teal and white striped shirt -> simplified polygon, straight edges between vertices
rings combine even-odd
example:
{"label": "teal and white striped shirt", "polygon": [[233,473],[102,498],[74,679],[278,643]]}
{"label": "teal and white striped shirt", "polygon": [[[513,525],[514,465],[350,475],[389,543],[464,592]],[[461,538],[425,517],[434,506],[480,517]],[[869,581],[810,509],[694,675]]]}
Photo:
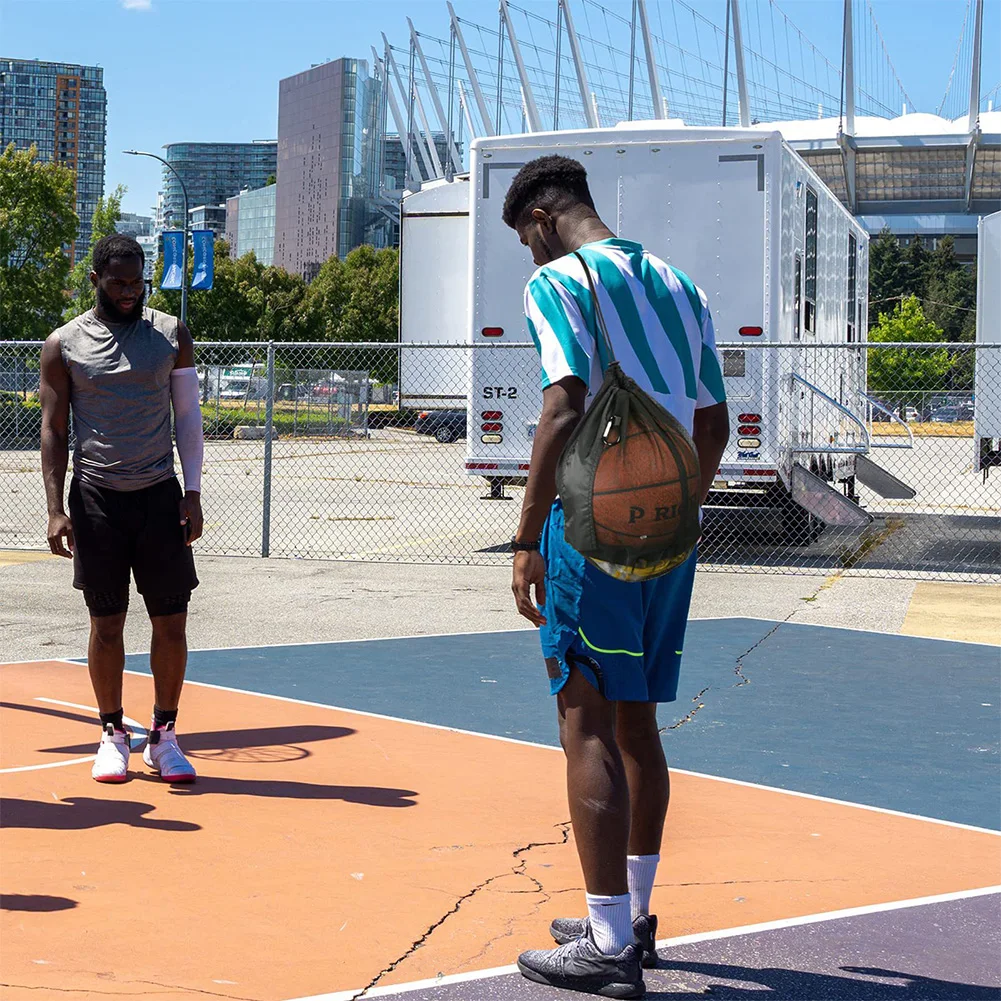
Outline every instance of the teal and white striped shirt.
{"label": "teal and white striped shirt", "polygon": [[[584,245],[579,251],[588,264],[615,355],[625,373],[656,399],[691,432],[695,410],[726,401],[722,373],[706,296],[686,275],[646,251],[639,243],[613,238]],[[525,309],[529,329],[541,358],[543,389],[572,374],[589,385],[589,399],[601,386],[606,350],[598,332],[587,279],[578,258],[571,254],[537,269],[525,289]]]}

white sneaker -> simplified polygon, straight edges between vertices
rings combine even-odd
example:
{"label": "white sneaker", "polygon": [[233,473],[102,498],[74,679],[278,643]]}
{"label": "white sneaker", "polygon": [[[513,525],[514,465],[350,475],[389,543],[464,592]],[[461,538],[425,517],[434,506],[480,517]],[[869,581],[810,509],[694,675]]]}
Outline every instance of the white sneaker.
{"label": "white sneaker", "polygon": [[164,727],[158,728],[151,725],[146,746],[143,753],[143,760],[146,765],[156,771],[164,781],[175,783],[190,783],[196,780],[196,771],[179,748],[173,722]]}
{"label": "white sneaker", "polygon": [[92,769],[92,778],[98,782],[111,783],[122,783],[128,779],[128,765],[131,746],[130,741],[131,736],[127,731],[116,730],[112,723],[106,723],[103,728],[102,736]]}

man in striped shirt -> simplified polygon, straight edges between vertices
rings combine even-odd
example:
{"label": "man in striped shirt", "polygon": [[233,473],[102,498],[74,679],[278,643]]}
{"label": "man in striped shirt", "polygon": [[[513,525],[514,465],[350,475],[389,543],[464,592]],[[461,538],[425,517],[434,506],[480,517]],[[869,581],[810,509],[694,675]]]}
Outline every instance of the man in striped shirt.
{"label": "man in striped shirt", "polygon": [[586,261],[615,354],[624,372],[669,410],[694,437],[702,473],[702,500],[708,493],[729,435],[722,375],[707,298],[684,273],[657,258],[637,243],[617,238],[596,214],[584,167],[574,159],[551,155],[530,162],[513,178],[502,216],[529,249],[538,268],[525,289],[525,312],[542,364],[543,408],[536,434],[522,515],[514,541],[513,589],[519,612],[540,629],[552,694],[557,694],[560,735],[567,759],[570,812],[587,891],[588,918],[555,920],[550,928],[558,949],[523,953],[518,962],[523,975],[538,982],[620,998],[640,997],[645,990],[641,967],[655,965],[656,917],[649,912],[669,796],[669,776],[656,720],[656,704],[675,700],[696,555],[667,575],[643,582],[624,582],[601,573],[564,540],[562,506],[556,495],[556,467],[562,450],[603,379],[605,349],[598,336],[588,277],[575,251]]}

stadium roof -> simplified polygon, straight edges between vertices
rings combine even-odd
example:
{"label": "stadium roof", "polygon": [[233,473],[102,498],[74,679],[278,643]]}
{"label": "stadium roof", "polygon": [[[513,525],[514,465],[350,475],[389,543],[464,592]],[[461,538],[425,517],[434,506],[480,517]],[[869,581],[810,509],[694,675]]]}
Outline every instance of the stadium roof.
{"label": "stadium roof", "polygon": [[987,214],[1001,209],[1001,111],[981,112],[976,129],[969,131],[967,118],[949,120],[932,114],[914,113],[891,119],[857,115],[852,136],[845,133],[839,118],[762,123],[755,123],[754,129],[780,132],[852,212],[859,215]]}

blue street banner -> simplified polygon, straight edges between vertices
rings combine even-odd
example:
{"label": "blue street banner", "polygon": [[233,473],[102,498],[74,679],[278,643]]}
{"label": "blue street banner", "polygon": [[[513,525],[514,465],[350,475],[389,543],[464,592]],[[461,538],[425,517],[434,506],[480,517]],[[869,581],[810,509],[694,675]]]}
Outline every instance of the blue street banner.
{"label": "blue street banner", "polygon": [[214,232],[210,230],[195,230],[191,233],[193,248],[193,274],[191,290],[211,290],[213,286],[214,270]]}
{"label": "blue street banner", "polygon": [[162,235],[163,243],[163,270],[160,288],[166,290],[180,290],[182,286],[182,266],[184,233],[180,231],[164,231]]}

